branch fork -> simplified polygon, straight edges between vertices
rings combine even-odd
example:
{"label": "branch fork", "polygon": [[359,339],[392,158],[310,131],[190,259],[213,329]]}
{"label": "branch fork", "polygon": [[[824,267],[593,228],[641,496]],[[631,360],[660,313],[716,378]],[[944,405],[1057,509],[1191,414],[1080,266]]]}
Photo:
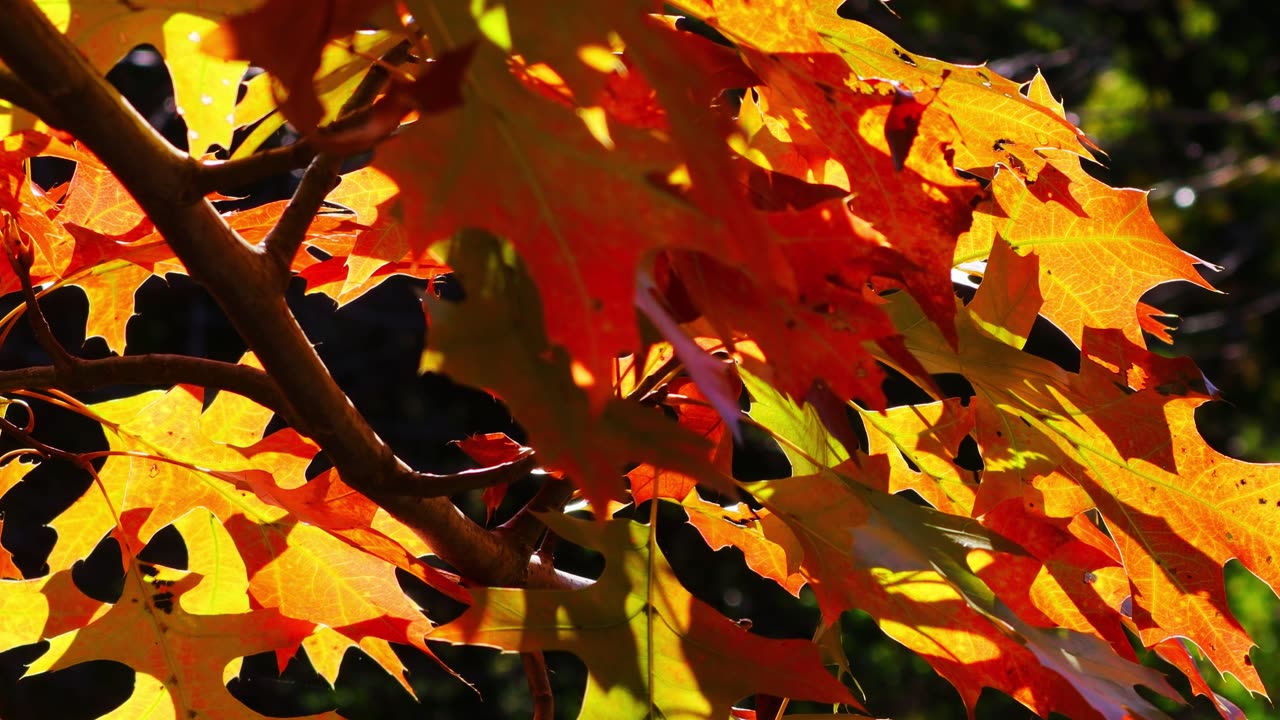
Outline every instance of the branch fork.
{"label": "branch fork", "polygon": [[[259,247],[245,242],[204,198],[204,193],[249,168],[266,168],[279,159],[200,167],[196,161],[169,145],[121,96],[30,0],[8,2],[0,29],[0,56],[11,72],[0,75],[0,95],[14,97],[84,143],[119,179],[153,222],[193,278],[207,288],[262,364],[273,384],[267,385],[255,374],[223,368],[221,380],[273,402],[300,431],[314,438],[348,484],[368,496],[414,530],[447,562],[472,583],[506,586],[559,582],[554,567],[532,562],[527,547],[481,527],[444,497],[404,495],[396,491],[402,483],[424,477],[399,459],[363,418],[331,377],[283,299],[282,288],[308,225],[340,170],[341,157],[316,155],[284,218]],[[47,344],[55,366],[18,372],[26,375],[0,374],[0,384],[21,378],[70,387],[90,379],[140,382],[151,361],[174,376],[206,368],[187,361],[120,358],[98,361],[77,360]],[[366,82],[369,104],[385,79],[385,71],[375,66]],[[305,146],[283,154],[292,163],[311,151]],[[32,303],[32,321],[48,329]]]}

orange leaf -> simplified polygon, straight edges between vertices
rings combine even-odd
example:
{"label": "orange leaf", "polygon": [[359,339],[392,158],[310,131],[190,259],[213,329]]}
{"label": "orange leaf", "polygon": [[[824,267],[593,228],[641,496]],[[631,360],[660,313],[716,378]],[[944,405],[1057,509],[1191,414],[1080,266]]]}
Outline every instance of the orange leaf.
{"label": "orange leaf", "polygon": [[[482,467],[490,467],[513,461],[528,450],[502,433],[489,433],[484,435],[472,436],[457,442],[458,447]],[[481,496],[487,512],[487,522],[492,523],[493,516],[506,494],[507,484],[499,484],[485,489]]]}
{"label": "orange leaf", "polygon": [[[154,533],[187,512],[194,504],[206,507],[221,519],[244,513],[261,522],[269,522],[283,515],[281,511],[259,501],[250,491],[235,489],[227,479],[217,477],[218,472],[234,472],[254,467],[272,472],[282,484],[301,484],[306,469],[317,449],[290,429],[279,432],[245,449],[212,441],[200,432],[202,392],[182,385],[167,392],[155,391],[90,406],[107,424],[110,449],[138,454],[108,456],[98,473],[102,489],[95,484],[50,524],[59,535],[48,561],[53,570],[64,569],[86,556],[108,531],[118,532],[126,561],[148,541]],[[114,519],[117,512],[124,523],[118,528]],[[193,470],[192,465],[209,469],[205,471]]]}
{"label": "orange leaf", "polygon": [[[354,644],[372,641],[377,648],[387,641],[412,645],[434,658],[422,639],[433,625],[405,595],[395,576],[396,565],[320,528],[290,519],[263,527],[235,517],[226,525],[245,561],[250,577],[249,592],[257,606],[275,609],[285,617],[327,626]],[[403,668],[396,659],[386,670],[403,681]],[[380,654],[382,660],[394,660],[394,654]],[[298,582],[305,582],[305,592],[299,592]]]}
{"label": "orange leaf", "polygon": [[1080,374],[1072,375],[1045,361],[1018,351],[961,322],[961,353],[955,354],[940,336],[908,318],[920,312],[901,305],[894,310],[898,322],[911,327],[906,344],[931,372],[964,372],[978,393],[978,441],[987,457],[999,458],[1010,474],[1001,485],[1006,493],[1041,492],[1046,513],[1071,517],[1091,506],[1097,506],[1115,542],[1133,588],[1132,617],[1143,644],[1150,646],[1177,635],[1193,641],[1219,670],[1233,673],[1247,689],[1261,693],[1264,689],[1248,655],[1253,643],[1227,607],[1222,564],[1234,557],[1269,584],[1280,586],[1280,571],[1275,570],[1280,551],[1269,528],[1280,499],[1266,495],[1274,468],[1241,462],[1211,450],[1196,430],[1195,409],[1211,396],[1202,375],[1189,360],[1157,357],[1125,337],[1120,330],[1085,330]]}
{"label": "orange leaf", "polygon": [[[51,649],[34,664],[28,672],[53,671],[91,660],[114,660],[125,664],[140,673],[127,707],[136,711],[161,702],[156,717],[182,718],[265,717],[246,708],[225,689],[225,665],[245,655],[299,642],[311,631],[315,624],[286,618],[274,609],[242,614],[214,615],[189,615],[182,607],[182,593],[194,587],[200,578],[193,575],[167,588],[175,597],[170,613],[160,613],[143,592],[144,582],[135,572],[126,577],[126,592],[107,613],[83,629],[51,640]],[[330,713],[320,717],[338,717]]]}
{"label": "orange leaf", "polygon": [[799,563],[803,556],[803,548],[790,529],[766,508],[754,512],[741,503],[731,507],[723,507],[703,500],[694,493],[684,499],[683,505],[691,524],[695,527],[713,551],[735,546],[742,552],[748,567],[763,577],[773,580],[797,598],[807,581],[799,571]]}
{"label": "orange leaf", "polygon": [[[707,456],[709,460],[728,474],[732,436],[725,433],[725,422],[694,383],[687,379],[675,379],[665,387],[665,405],[674,411],[677,421],[684,427],[707,440],[711,449]],[[660,469],[645,463],[626,474],[630,481],[632,501],[638,505],[652,498],[664,498],[678,501],[684,499],[697,483],[696,479],[675,471]]]}
{"label": "orange leaf", "polygon": [[[2,498],[29,473],[35,464],[16,459],[12,459],[0,467],[0,498]],[[0,544],[0,580],[7,579],[18,579],[22,577],[20,570],[14,565],[10,551]],[[0,538],[3,534],[4,518],[0,513]]]}
{"label": "orange leaf", "polygon": [[[1062,152],[1042,151],[1052,162],[1044,167],[1033,184],[1009,172],[995,173],[990,204],[979,205],[971,231],[960,239],[955,258],[957,264],[988,255],[997,234],[1022,254],[1034,251],[1039,260],[1039,294],[1044,300],[1040,312],[1078,344],[1085,328],[1120,328],[1132,342],[1141,343],[1144,320],[1140,320],[1136,308],[1140,297],[1157,284],[1179,280],[1210,288],[1193,267],[1201,261],[1174,246],[1157,226],[1147,207],[1145,191],[1112,188],[1087,175],[1077,158]],[[1127,269],[1122,273],[1108,273],[1106,282],[1099,282],[1100,263],[1118,263]]]}

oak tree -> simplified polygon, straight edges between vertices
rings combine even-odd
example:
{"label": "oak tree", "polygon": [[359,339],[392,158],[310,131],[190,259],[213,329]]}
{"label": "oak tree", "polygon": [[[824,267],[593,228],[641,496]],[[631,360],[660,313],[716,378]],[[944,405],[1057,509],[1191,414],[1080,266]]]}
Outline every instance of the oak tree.
{"label": "oak tree", "polygon": [[[136,671],[133,692],[111,717],[256,717],[226,690],[242,656],[273,650],[282,663],[301,652],[332,683],[346,649],[357,646],[408,686],[394,646],[481,645],[523,654],[539,719],[553,713],[542,652],[570,651],[587,665],[581,717],[746,718],[785,712],[772,697],[824,703],[839,717],[862,712],[864,700],[829,636],[844,612],[859,609],[951,683],[971,710],[984,688],[998,689],[1036,713],[1083,718],[1163,718],[1152,695],[1185,700],[1137,655],[1151,650],[1176,667],[1225,719],[1239,712],[1201,677],[1193,652],[1258,694],[1265,691],[1248,655],[1254,643],[1228,610],[1222,567],[1231,558],[1280,589],[1278,470],[1219,455],[1196,432],[1195,409],[1216,395],[1192,361],[1153,353],[1149,341],[1170,341],[1171,319],[1141,300],[1151,287],[1175,281],[1210,286],[1151,218],[1143,191],[1108,187],[1085,170],[1105,156],[1074,124],[1039,74],[1026,83],[920,55],[821,1],[470,3],[255,0],[103,2],[16,0],[0,24],[0,217],[7,263],[0,290],[20,297],[0,333],[28,322],[48,362],[0,372],[1,433],[17,447],[0,458],[0,495],[17,492],[47,463],[92,482],[47,522],[57,537],[37,573],[22,570],[0,546],[0,650],[46,642],[28,676],[107,658]],[[343,307],[396,275],[420,279],[427,340],[418,365],[496,396],[528,434],[525,446],[497,434],[463,442],[478,469],[433,475],[398,458],[336,384],[284,299],[292,279]],[[797,597],[812,592],[822,616],[813,638],[769,639],[689,593],[656,543],[659,504],[679,509],[711,548],[737,547],[750,570]],[[142,282],[184,273],[209,291],[251,351],[238,362],[129,351],[126,332]],[[168,144],[103,77],[128,51],[145,42],[163,56],[187,133],[185,149]],[[58,341],[41,301],[69,285],[89,300],[84,337],[102,338],[111,355],[89,358]],[[120,548],[124,589],[110,602],[85,593],[71,573],[107,537]],[[45,441],[39,415],[53,405],[100,425],[106,445],[83,452]],[[538,492],[501,525],[463,513],[453,500],[479,492],[496,509],[507,485],[537,469]],[[776,443],[790,464],[786,479],[734,478],[732,455],[749,435]],[[225,202],[239,187],[306,166],[290,199],[231,212]],[[1036,321],[1053,323],[1073,344],[1079,368],[1066,369],[1025,349]],[[433,618],[404,594],[397,571],[466,606],[455,619]],[[189,559],[183,568],[147,562],[139,554],[166,527],[179,533]],[[603,573],[583,578],[556,566],[569,546],[600,553]],[[44,187],[30,168],[48,156],[75,164],[70,183]],[[914,382],[925,401],[892,405],[883,388],[888,374]],[[262,148],[286,122],[301,135],[295,144]],[[85,401],[86,391],[137,386],[106,401]],[[940,389],[942,375],[963,378],[960,394]],[[957,293],[956,275],[975,278],[976,292]]]}

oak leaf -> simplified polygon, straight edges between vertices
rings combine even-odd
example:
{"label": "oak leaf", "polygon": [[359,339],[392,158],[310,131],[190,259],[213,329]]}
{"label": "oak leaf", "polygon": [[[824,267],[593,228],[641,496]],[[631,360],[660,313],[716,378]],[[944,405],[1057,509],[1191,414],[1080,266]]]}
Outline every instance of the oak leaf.
{"label": "oak leaf", "polygon": [[509,248],[483,233],[466,233],[449,248],[447,260],[460,278],[465,297],[461,302],[425,297],[429,323],[422,368],[448,374],[456,380],[490,390],[500,396],[529,433],[529,442],[546,468],[564,472],[599,509],[622,492],[620,475],[626,464],[640,462],[675,470],[726,490],[730,481],[707,460],[707,440],[667,420],[659,412],[614,398],[606,401],[599,415],[592,410],[588,394],[575,383],[575,367],[562,348],[551,345],[545,331],[537,293],[528,274]]}
{"label": "oak leaf", "polygon": [[689,594],[675,576],[646,526],[624,520],[593,524],[560,516],[545,516],[550,527],[563,538],[605,554],[605,573],[588,589],[567,591],[476,589],[472,606],[459,618],[432,631],[429,640],[488,645],[511,651],[568,650],[587,664],[588,680],[580,718],[613,717],[724,718],[735,701],[756,692],[858,706],[852,695],[823,668],[817,647],[807,641],[766,639],[750,633]]}
{"label": "oak leaf", "polygon": [[[80,628],[52,638],[49,650],[30,666],[28,674],[54,671],[91,660],[107,659],[121,662],[138,673],[130,699],[106,717],[125,717],[193,718],[264,717],[248,709],[231,695],[224,683],[238,672],[239,657],[295,645],[312,632],[315,623],[287,618],[274,609],[250,611],[244,591],[245,569],[224,530],[203,511],[196,511],[178,525],[199,553],[191,555],[205,572],[144,574],[134,562],[125,576],[123,594],[111,607]],[[333,713],[315,717],[332,718]]]}
{"label": "oak leaf", "polygon": [[193,156],[200,157],[212,146],[230,148],[234,128],[231,121],[241,80],[249,63],[216,59],[199,51],[202,39],[215,31],[225,13],[241,11],[255,4],[253,0],[215,0],[199,3],[152,0],[128,3],[76,2],[42,0],[37,3],[53,23],[104,74],[138,45],[151,45],[159,51],[173,80],[176,109],[188,127],[188,143]]}

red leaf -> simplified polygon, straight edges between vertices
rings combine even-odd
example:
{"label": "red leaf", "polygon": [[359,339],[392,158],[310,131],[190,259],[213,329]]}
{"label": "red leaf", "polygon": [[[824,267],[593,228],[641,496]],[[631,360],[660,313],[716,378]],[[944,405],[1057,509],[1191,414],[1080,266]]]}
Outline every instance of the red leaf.
{"label": "red leaf", "polygon": [[[457,443],[460,449],[483,467],[493,466],[513,461],[529,450],[512,440],[503,433],[490,433],[488,434],[471,436]],[[491,523],[495,512],[500,505],[505,496],[508,486],[504,484],[486,488],[482,494],[482,500],[487,510],[487,523]]]}
{"label": "red leaf", "polygon": [[385,0],[325,0],[321,7],[305,0],[267,0],[252,11],[231,17],[201,41],[200,47],[204,52],[226,59],[236,58],[248,60],[270,72],[283,84],[287,96],[281,104],[282,111],[303,133],[312,131],[324,114],[311,80],[320,64],[322,50],[330,39],[349,34],[361,29],[374,11],[389,3]]}

